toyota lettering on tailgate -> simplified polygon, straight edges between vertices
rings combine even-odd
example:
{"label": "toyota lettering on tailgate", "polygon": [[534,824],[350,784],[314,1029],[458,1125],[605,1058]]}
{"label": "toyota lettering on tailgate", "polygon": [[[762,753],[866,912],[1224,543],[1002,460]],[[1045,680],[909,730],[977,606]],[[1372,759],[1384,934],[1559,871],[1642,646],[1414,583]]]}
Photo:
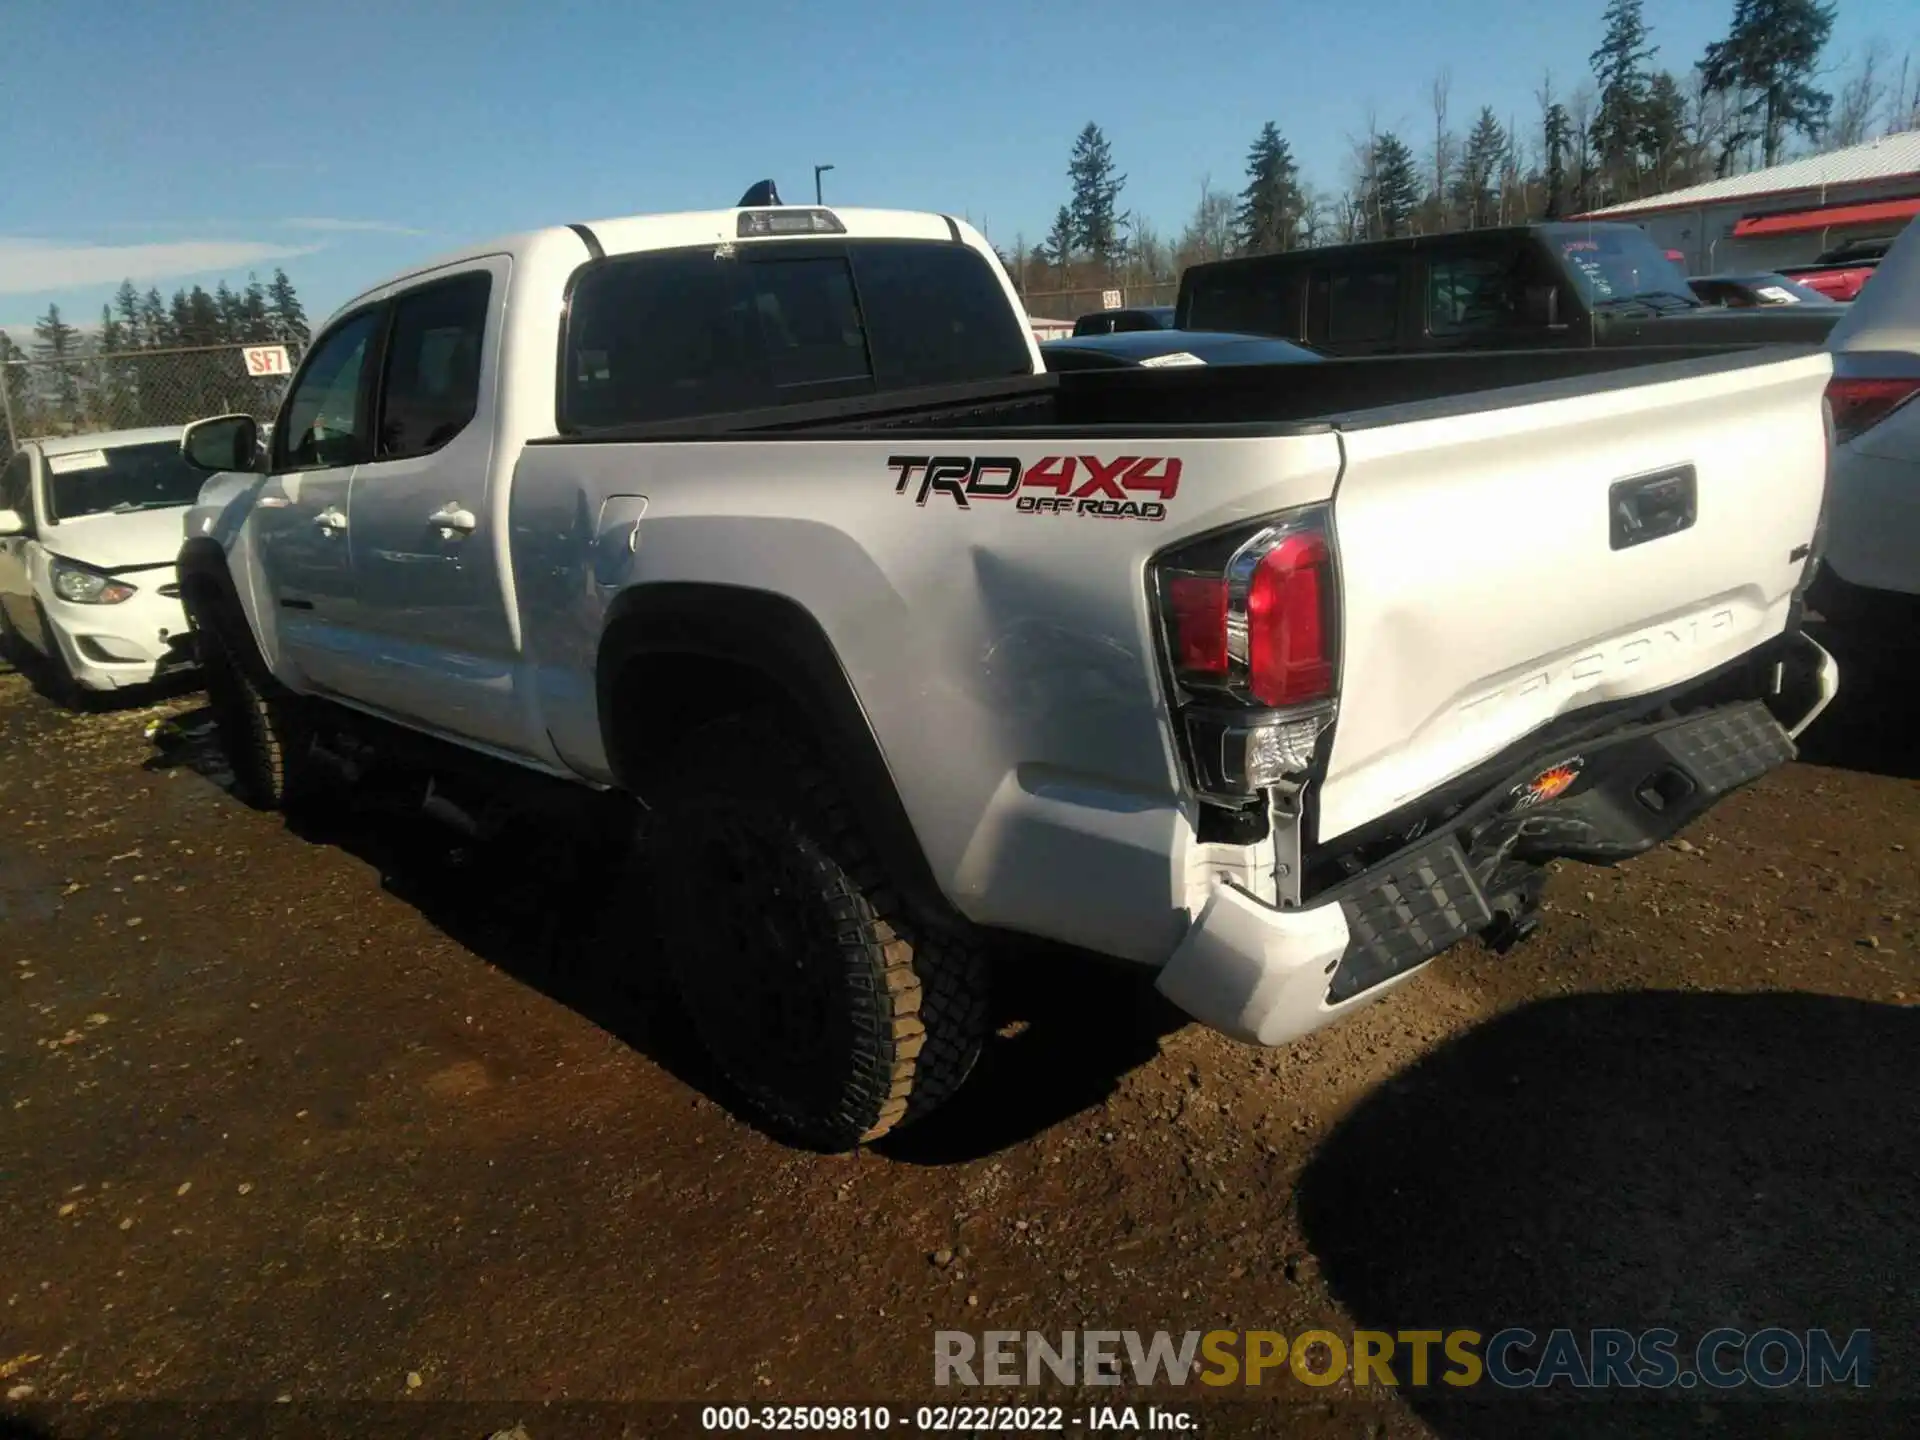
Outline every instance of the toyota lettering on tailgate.
{"label": "toyota lettering on tailgate", "polygon": [[934,495],[946,495],[961,510],[973,509],[973,502],[1012,501],[1019,514],[1070,515],[1162,521],[1179,487],[1183,463],[1178,457],[1122,456],[1111,458],[1066,455],[1045,457],[1027,466],[1014,457],[930,456],[890,456],[887,462],[898,495],[913,494],[916,505],[925,507]]}

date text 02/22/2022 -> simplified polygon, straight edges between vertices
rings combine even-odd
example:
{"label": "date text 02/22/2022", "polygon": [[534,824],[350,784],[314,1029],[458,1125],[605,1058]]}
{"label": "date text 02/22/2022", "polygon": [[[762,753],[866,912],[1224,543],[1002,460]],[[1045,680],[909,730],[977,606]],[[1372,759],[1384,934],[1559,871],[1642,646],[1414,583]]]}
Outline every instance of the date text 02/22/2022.
{"label": "date text 02/22/2022", "polygon": [[883,1432],[897,1428],[906,1432],[975,1434],[985,1432],[1027,1433],[1077,1431],[1139,1433],[1146,1432],[1177,1433],[1197,1430],[1197,1422],[1189,1410],[1154,1406],[1139,1407],[1123,1405],[1068,1408],[1056,1405],[987,1406],[962,1404],[923,1406],[897,1412],[886,1406],[777,1405],[704,1407],[700,1415],[703,1432],[785,1431],[834,1432]]}

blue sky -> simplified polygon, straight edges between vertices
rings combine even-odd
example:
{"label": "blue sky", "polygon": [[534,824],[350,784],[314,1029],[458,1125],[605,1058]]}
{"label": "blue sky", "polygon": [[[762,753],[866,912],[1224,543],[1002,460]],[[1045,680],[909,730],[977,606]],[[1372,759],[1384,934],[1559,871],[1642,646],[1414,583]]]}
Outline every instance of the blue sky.
{"label": "blue sky", "polygon": [[[1431,126],[1426,94],[1438,69],[1451,70],[1453,128],[1464,129],[1483,102],[1532,129],[1542,71],[1567,90],[1584,81],[1605,0],[1373,0],[1361,5],[1124,0],[954,4],[838,3],[427,3],[292,5],[195,0],[141,7],[122,0],[0,0],[6,74],[0,158],[0,323],[15,329],[57,300],[72,319],[90,320],[122,274],[164,290],[285,266],[316,318],[384,274],[442,249],[515,229],[632,212],[729,206],[754,179],[772,175],[789,202],[811,197],[813,164],[830,162],[828,201],[964,212],[1003,247],[1040,238],[1065,195],[1067,150],[1084,122],[1100,122],[1129,181],[1120,201],[1172,233],[1193,209],[1203,177],[1237,188],[1249,142],[1264,120],[1277,120],[1314,183],[1338,185],[1369,111],[1425,149]],[[1828,89],[1867,45],[1920,62],[1920,11],[1907,0],[1840,0]],[[1684,69],[1724,27],[1734,0],[1648,0],[1658,63]]]}

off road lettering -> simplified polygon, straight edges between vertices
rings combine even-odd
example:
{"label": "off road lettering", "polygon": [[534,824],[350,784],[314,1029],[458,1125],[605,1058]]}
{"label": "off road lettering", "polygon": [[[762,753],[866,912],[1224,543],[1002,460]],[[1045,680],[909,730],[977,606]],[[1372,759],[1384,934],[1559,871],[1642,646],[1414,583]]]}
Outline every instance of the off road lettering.
{"label": "off road lettering", "polygon": [[1179,458],[1124,456],[1107,459],[1083,456],[1047,456],[1027,467],[1014,457],[924,456],[891,456],[887,462],[898,495],[913,494],[915,504],[924,508],[935,494],[947,495],[958,509],[971,510],[974,501],[1015,499],[1018,513],[1038,515],[1072,515],[1157,521],[1166,518],[1166,503],[1177,494],[1183,466]]}

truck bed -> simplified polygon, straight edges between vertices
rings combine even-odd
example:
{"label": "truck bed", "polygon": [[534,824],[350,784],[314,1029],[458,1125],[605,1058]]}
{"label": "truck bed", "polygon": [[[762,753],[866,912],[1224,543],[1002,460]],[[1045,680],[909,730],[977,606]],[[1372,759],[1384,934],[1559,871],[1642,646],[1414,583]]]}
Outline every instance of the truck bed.
{"label": "truck bed", "polygon": [[[1165,892],[1169,836],[1204,854],[1183,805],[1148,577],[1156,555],[1263,517],[1327,505],[1337,566],[1338,715],[1315,795],[1310,852],[1363,834],[1566,716],[1687,685],[1783,635],[1815,536],[1825,475],[1824,354],[1752,350],[1646,364],[1615,351],[1342,360],[1318,365],[1071,373],[688,425],[658,425],[532,444],[518,463],[510,524],[527,652],[553,699],[542,706],[559,762],[585,775],[604,767],[596,711],[571,702],[573,676],[593,673],[597,610],[625,586],[710,584],[747,566],[751,585],[815,619],[857,696],[942,888],[974,920],[1061,937],[1062,887],[1078,896],[1072,942],[1138,959],[1165,954],[1192,896]],[[1082,834],[1071,874],[1052,865],[1055,828],[1084,829],[1099,815],[1100,844]],[[951,735],[965,733],[972,764],[953,764]],[[595,575],[584,599],[570,577]]]}
{"label": "truck bed", "polygon": [[1330,358],[1322,363],[1093,370],[1014,378],[557,435],[528,442],[535,445],[670,442],[705,439],[854,439],[907,431],[1046,437],[1051,433],[1107,428],[1117,435],[1180,437],[1300,434],[1468,413],[1757,367],[1810,351],[1810,347],[1778,346],[1734,350],[1703,345],[1697,348],[1651,347]]}

